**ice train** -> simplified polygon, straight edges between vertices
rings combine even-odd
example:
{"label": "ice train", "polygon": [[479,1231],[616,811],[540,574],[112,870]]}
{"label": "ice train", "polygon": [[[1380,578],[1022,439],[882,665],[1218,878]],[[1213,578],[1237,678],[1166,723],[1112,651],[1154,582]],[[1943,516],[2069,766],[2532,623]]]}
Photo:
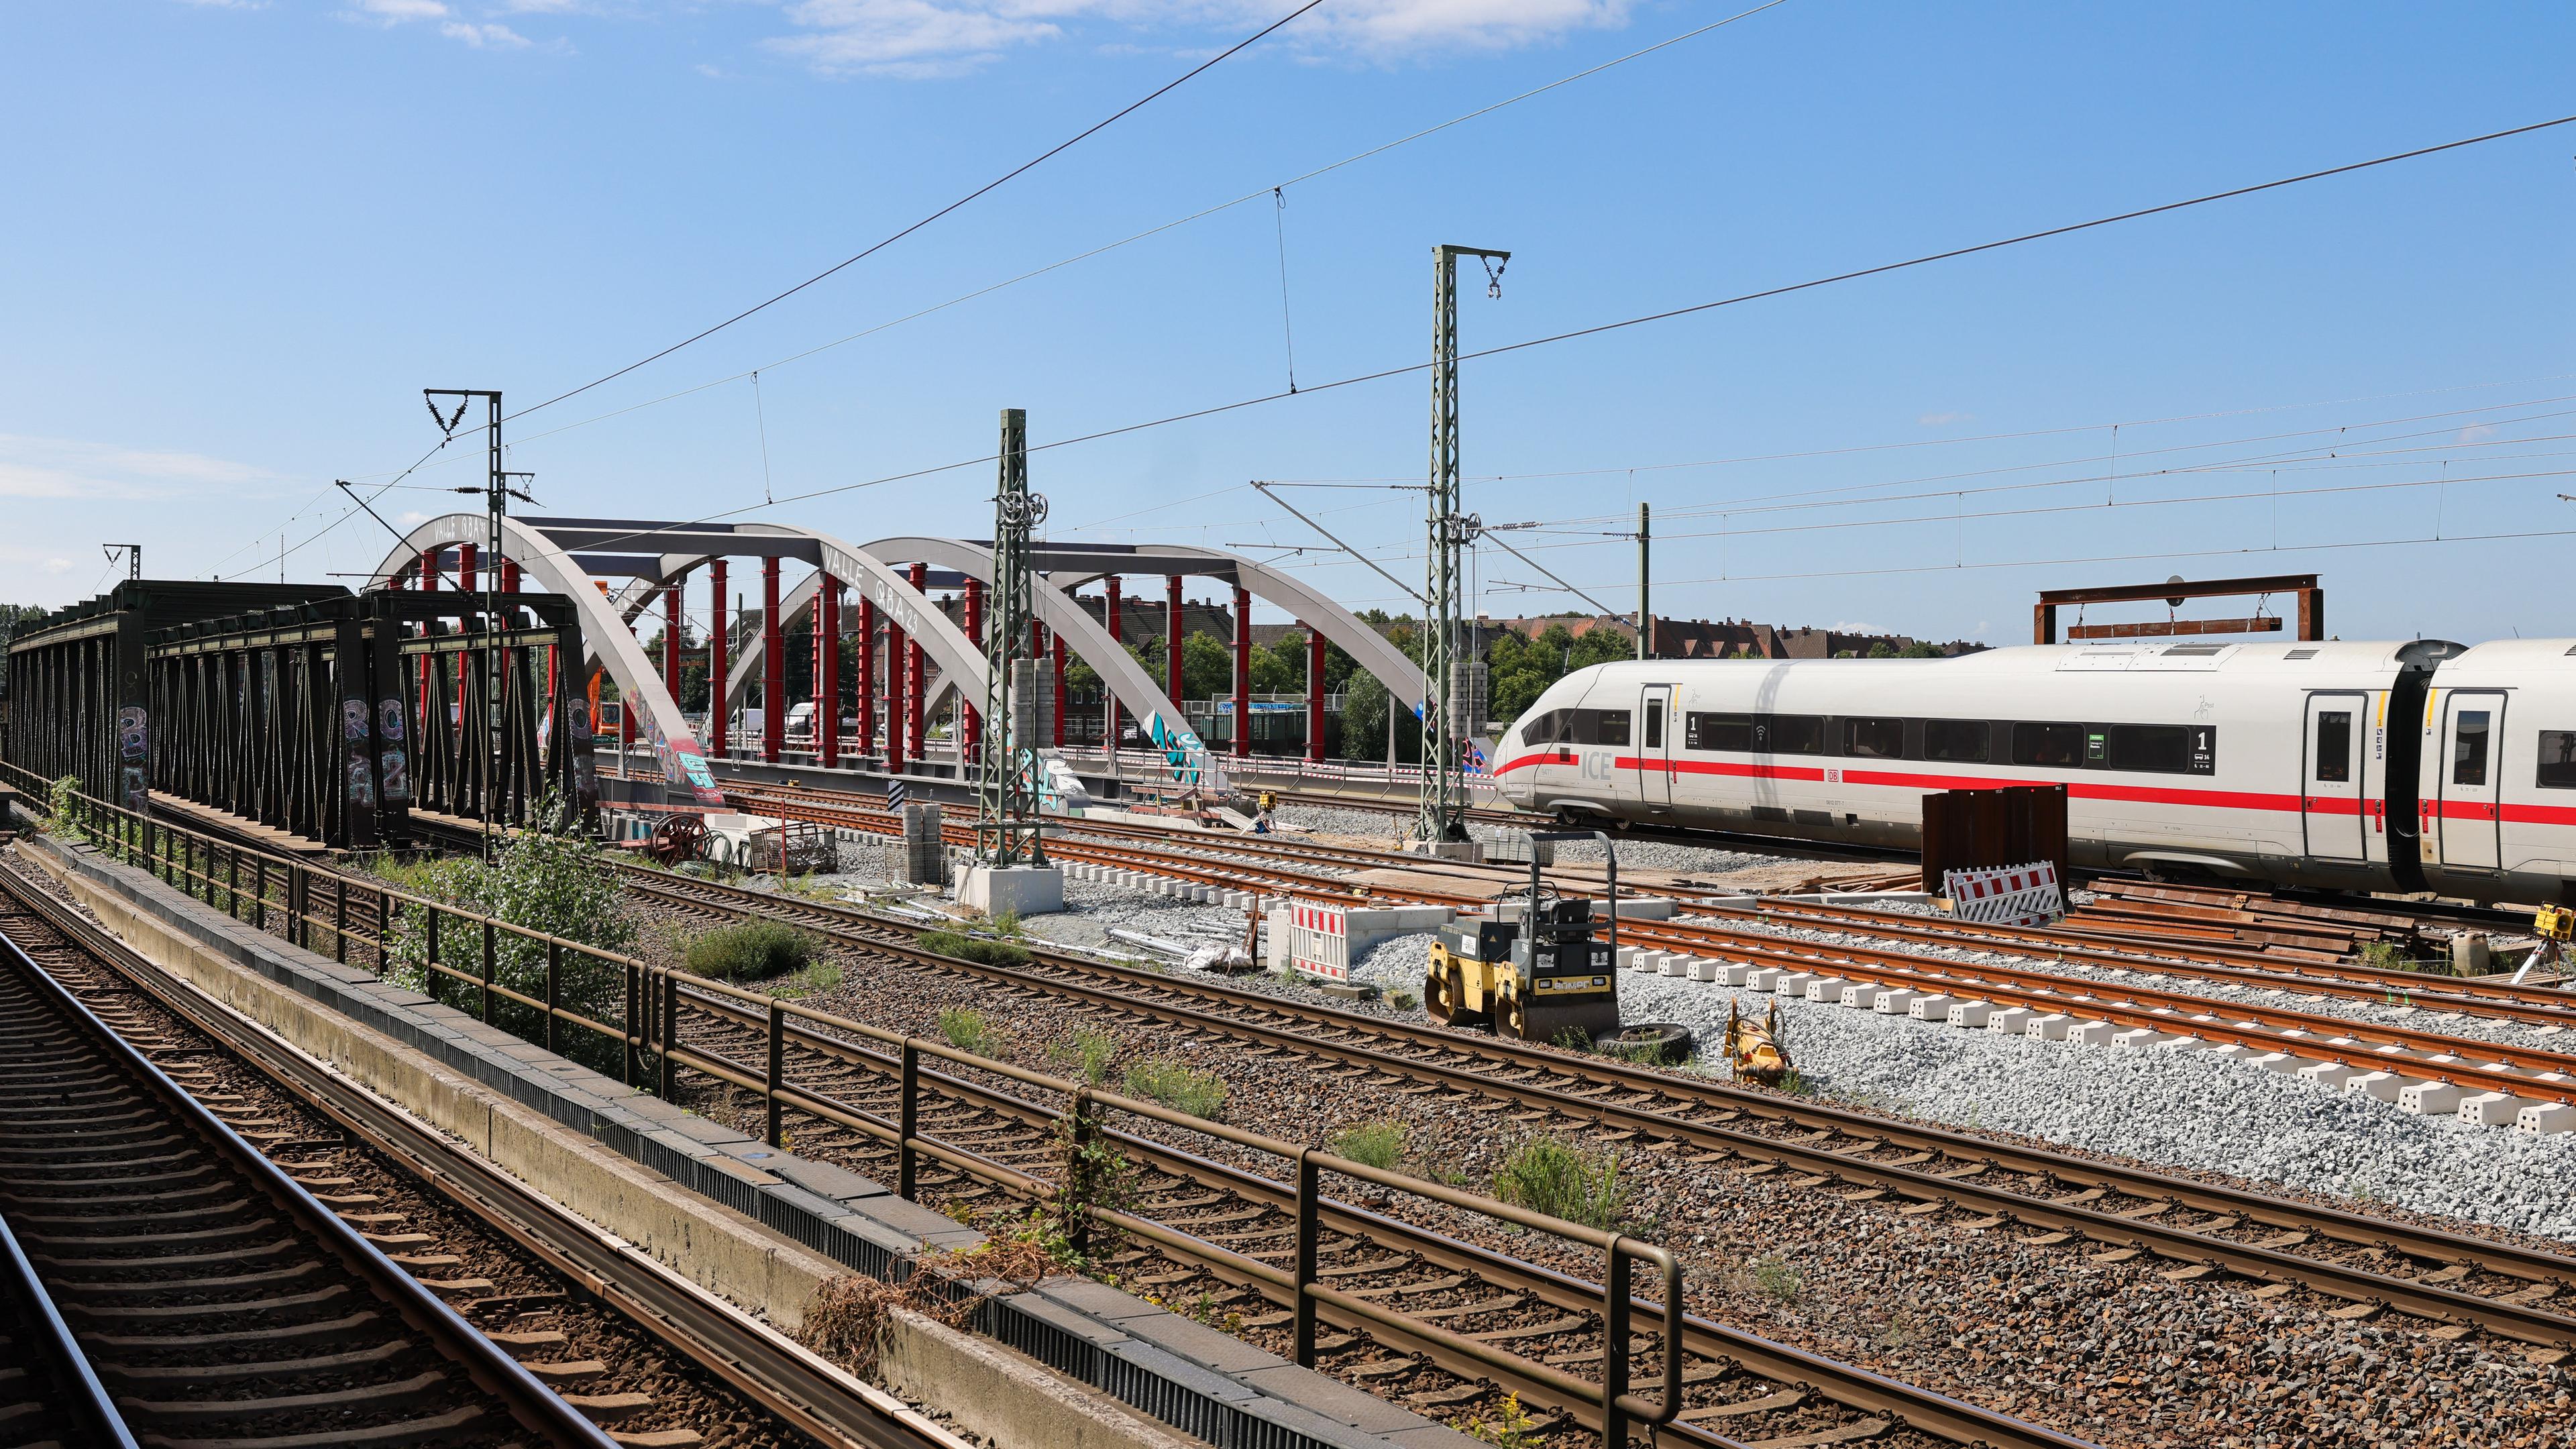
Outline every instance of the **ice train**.
{"label": "ice train", "polygon": [[2480,901],[2564,902],[2576,884],[2576,640],[2247,643],[2172,639],[2004,648],[1944,659],[1634,661],[1587,667],[1554,684],[1499,741],[1493,768],[1500,792],[1513,803],[1572,821],[1641,822],[1901,847],[1917,845],[1924,792],[2038,783],[2068,785],[2070,855],[2078,868],[2146,870],[2349,890],[2428,891]]}

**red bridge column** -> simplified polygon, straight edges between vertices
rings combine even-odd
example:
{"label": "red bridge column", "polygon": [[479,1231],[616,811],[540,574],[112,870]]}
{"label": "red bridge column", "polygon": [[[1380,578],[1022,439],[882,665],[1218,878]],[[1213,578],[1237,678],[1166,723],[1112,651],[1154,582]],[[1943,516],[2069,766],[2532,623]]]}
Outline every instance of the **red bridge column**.
{"label": "red bridge column", "polygon": [[[1121,582],[1120,577],[1113,574],[1105,579],[1106,599],[1105,619],[1108,632],[1113,641],[1123,641]],[[1116,750],[1119,744],[1119,711],[1114,691],[1106,688],[1104,674],[1103,747],[1107,750]]]}
{"label": "red bridge column", "polygon": [[[928,679],[924,649],[916,637],[907,641],[905,663],[907,678],[907,726],[916,759],[926,753],[924,718],[927,702],[925,697]],[[927,568],[925,563],[915,562],[910,566],[908,580],[917,595],[926,589]]]}
{"label": "red bridge column", "polygon": [[1251,728],[1249,656],[1251,638],[1249,614],[1251,597],[1247,589],[1238,583],[1234,591],[1234,707],[1235,721],[1233,753],[1238,756],[1249,755]]}
{"label": "red bridge column", "polygon": [[666,686],[677,706],[682,694],[684,620],[683,593],[686,575],[685,570],[670,581],[665,590],[666,632],[663,663]]}
{"label": "red bridge column", "polygon": [[[465,543],[459,546],[458,586],[461,593],[471,595],[478,591],[478,545]],[[466,706],[470,685],[469,659],[467,654],[460,652],[456,659],[458,729],[461,737],[466,717]],[[460,621],[471,613],[471,603],[460,603]]]}
{"label": "red bridge column", "polygon": [[840,691],[838,685],[840,656],[841,582],[826,572],[821,578],[818,674],[814,691],[817,707],[818,748],[823,769],[837,768],[840,750]]}
{"label": "red bridge column", "polygon": [[[961,613],[964,632],[977,646],[984,644],[983,610],[984,588],[981,580],[970,577],[965,580]],[[979,706],[965,700],[961,690],[959,711],[961,763],[979,751],[982,726]]]}
{"label": "red bridge column", "polygon": [[1325,683],[1326,667],[1325,639],[1320,630],[1307,624],[1308,640],[1308,728],[1307,759],[1316,762],[1324,760],[1326,701]]}
{"label": "red bridge column", "polygon": [[780,561],[775,555],[762,559],[763,637],[763,688],[762,759],[773,764],[780,760],[784,731],[785,706],[783,636],[779,602]]}
{"label": "red bridge column", "polygon": [[1184,664],[1183,642],[1185,623],[1182,575],[1167,575],[1166,629],[1167,657],[1167,695],[1176,706],[1186,710],[1183,700]]}
{"label": "red bridge column", "polygon": [[855,670],[857,681],[855,747],[862,756],[879,756],[876,734],[877,709],[876,704],[876,635],[878,624],[874,602],[863,591],[858,601]]}
{"label": "red bridge column", "polygon": [[1061,633],[1055,633],[1051,641],[1054,714],[1052,733],[1052,745],[1058,748],[1064,747],[1066,738],[1066,674],[1068,659],[1068,644]]}
{"label": "red bridge column", "polygon": [[886,623],[886,645],[884,663],[886,682],[886,712],[885,725],[887,769],[890,774],[902,775],[906,767],[906,723],[909,715],[905,683],[908,653],[907,633],[897,624],[894,615],[888,615]]}
{"label": "red bridge column", "polygon": [[727,588],[727,560],[719,558],[710,561],[709,570],[712,596],[709,666],[710,697],[707,726],[707,748],[713,757],[720,760],[727,757],[729,738],[729,712],[727,696],[731,619]]}

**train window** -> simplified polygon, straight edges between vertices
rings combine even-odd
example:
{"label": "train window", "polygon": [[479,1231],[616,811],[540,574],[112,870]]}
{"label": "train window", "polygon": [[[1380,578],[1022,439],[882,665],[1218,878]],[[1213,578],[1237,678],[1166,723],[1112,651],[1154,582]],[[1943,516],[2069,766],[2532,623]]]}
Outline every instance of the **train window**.
{"label": "train window", "polygon": [[2487,783],[2490,712],[2462,710],[2457,714],[2453,753],[2452,783],[2458,785],[2483,786]]}
{"label": "train window", "polygon": [[2314,778],[2319,782],[2350,782],[2352,719],[2350,711],[2319,711],[2314,754]]}
{"label": "train window", "polygon": [[1581,711],[1590,727],[1585,742],[1604,745],[1626,746],[1630,739],[1630,711],[1624,710]]}
{"label": "train window", "polygon": [[1933,719],[1924,721],[1923,756],[1929,760],[1968,763],[1985,763],[1989,756],[1990,726],[1984,721],[1949,720]]}
{"label": "train window", "polygon": [[2014,724],[2012,731],[2012,763],[2019,766],[2078,767],[2084,762],[2086,735],[2085,726],[2069,723],[2023,723]]}
{"label": "train window", "polygon": [[1553,745],[1566,738],[1573,710],[1553,710],[1528,717],[1521,727],[1521,742],[1526,747],[1545,747]]}
{"label": "train window", "polygon": [[1694,750],[1748,752],[1753,751],[1753,717],[1747,714],[1692,712],[1685,716],[1685,747]]}
{"label": "train window", "polygon": [[1660,749],[1663,745],[1663,733],[1664,713],[1658,701],[1658,707],[1646,709],[1642,713],[1644,732],[1643,745],[1648,748]]}
{"label": "train window", "polygon": [[1899,719],[1853,718],[1844,721],[1844,753],[1849,756],[1892,759],[1904,757],[1904,723]]}
{"label": "train window", "polygon": [[2541,788],[2576,789],[2576,731],[2544,731],[2539,733],[2539,760],[2535,784]]}
{"label": "train window", "polygon": [[1776,715],[1769,717],[1767,749],[1770,753],[1819,755],[1825,752],[1825,722],[1822,716]]}
{"label": "train window", "polygon": [[2112,725],[2108,731],[2108,766],[2120,770],[2189,773],[2192,754],[2190,735],[2191,727],[2176,725]]}

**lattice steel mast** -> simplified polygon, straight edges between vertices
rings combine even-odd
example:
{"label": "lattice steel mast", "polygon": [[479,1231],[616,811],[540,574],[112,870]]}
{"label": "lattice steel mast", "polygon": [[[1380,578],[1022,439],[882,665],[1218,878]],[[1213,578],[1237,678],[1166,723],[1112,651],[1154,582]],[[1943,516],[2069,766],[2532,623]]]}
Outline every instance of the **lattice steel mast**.
{"label": "lattice steel mast", "polygon": [[1427,570],[1422,662],[1427,694],[1422,712],[1423,772],[1417,834],[1426,843],[1468,840],[1463,817],[1466,804],[1462,752],[1478,721],[1465,719],[1472,691],[1464,687],[1458,644],[1462,605],[1462,556],[1478,532],[1479,520],[1460,511],[1459,381],[1457,367],[1457,259],[1466,255],[1484,260],[1489,275],[1489,296],[1500,297],[1499,279],[1509,252],[1448,245],[1434,247],[1435,278],[1430,469],[1427,510]]}
{"label": "lattice steel mast", "polygon": [[1036,751],[1043,736],[1036,713],[1045,696],[1028,643],[1033,606],[1030,544],[1034,530],[1047,516],[1046,498],[1028,491],[1024,409],[1002,410],[1000,459],[992,544],[992,576],[984,620],[986,676],[977,786],[977,855],[988,866],[1045,865],[1038,812]]}

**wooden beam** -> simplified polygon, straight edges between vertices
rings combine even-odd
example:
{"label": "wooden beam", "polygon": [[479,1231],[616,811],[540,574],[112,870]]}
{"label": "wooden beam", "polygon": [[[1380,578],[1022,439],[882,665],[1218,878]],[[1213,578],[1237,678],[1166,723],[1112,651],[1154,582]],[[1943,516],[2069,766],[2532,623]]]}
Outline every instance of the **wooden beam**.
{"label": "wooden beam", "polygon": [[2230,619],[2155,621],[2119,624],[2075,626],[2068,631],[2070,639],[2106,639],[2279,632],[2284,624],[2278,616]]}

